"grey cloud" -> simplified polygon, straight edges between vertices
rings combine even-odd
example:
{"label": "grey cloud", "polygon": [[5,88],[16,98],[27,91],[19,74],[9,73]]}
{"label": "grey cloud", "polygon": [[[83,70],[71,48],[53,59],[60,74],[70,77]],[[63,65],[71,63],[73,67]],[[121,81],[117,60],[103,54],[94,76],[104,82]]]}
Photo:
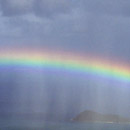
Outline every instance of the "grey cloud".
{"label": "grey cloud", "polygon": [[[31,5],[27,3],[21,4],[19,6],[24,8],[28,6],[28,11],[25,12],[29,14],[22,13],[25,14],[21,16],[9,17],[0,17],[2,19],[4,19],[0,21],[0,35],[2,40],[10,44],[12,42],[15,46],[17,43],[29,46],[33,44],[35,46],[63,49],[68,51],[72,51],[87,53],[92,53],[102,55],[102,54],[108,58],[115,57],[120,60],[121,59],[125,60],[129,63],[129,47],[130,49],[129,40],[130,40],[129,36],[130,28],[129,24],[130,20],[129,17],[121,17],[128,14],[123,12],[122,10],[124,7],[129,5],[129,2],[121,1],[117,2],[117,0],[111,1],[93,0],[93,4],[90,0],[85,1],[81,1],[75,4],[82,5],[77,8],[73,8],[73,10],[69,13],[64,13],[63,12],[64,9],[69,7],[65,1],[55,3],[54,1],[47,1],[37,0],[38,2],[30,0]],[[57,13],[62,13],[64,14],[59,15],[50,19],[46,18],[49,16],[56,15]],[[60,9],[59,5],[63,5],[65,8]],[[96,15],[101,12],[107,15]],[[42,9],[45,2],[47,6]],[[47,16],[47,17],[37,17],[39,16]],[[122,14],[122,16],[116,15],[118,14]],[[12,38],[12,41],[7,39]],[[28,13],[32,11],[34,13]],[[108,15],[112,13],[112,16]],[[40,6],[40,2],[42,3]],[[26,4],[26,6],[22,6]],[[87,10],[88,12],[84,11]],[[35,4],[35,9],[34,7]],[[15,15],[17,14],[12,14]],[[4,44],[0,45],[1,46]]]}
{"label": "grey cloud", "polygon": [[126,0],[83,0],[82,3],[82,4],[87,11],[93,12],[99,14],[103,14],[118,15],[122,15],[129,16],[130,14],[130,1]]}
{"label": "grey cloud", "polygon": [[19,0],[2,0],[0,1],[1,3],[1,7],[3,15],[8,16],[19,15],[24,14],[32,10],[33,8],[34,0],[21,0],[23,1]]}
{"label": "grey cloud", "polygon": [[46,17],[54,16],[58,14],[69,12],[71,9],[72,11],[74,7],[79,8],[88,12],[91,12],[97,14],[103,14],[118,15],[122,15],[129,16],[130,14],[130,2],[125,0],[87,0],[74,1],[72,0],[67,1],[65,0],[60,1],[58,0],[0,0],[1,5],[1,9],[4,16],[12,16],[21,15],[29,13],[32,13],[39,16]]}
{"label": "grey cloud", "polygon": [[64,13],[68,12],[71,8],[71,4],[70,3],[72,2],[68,2],[65,0],[60,1],[58,0],[40,0],[38,3],[36,0],[35,4],[36,2],[35,8],[36,9],[34,9],[36,14],[38,15],[45,16],[51,16],[53,14],[54,15],[58,13]]}
{"label": "grey cloud", "polygon": [[39,16],[51,16],[55,14],[62,13],[64,13],[68,11],[69,9],[70,11],[71,6],[70,2],[68,2],[64,0],[61,1],[57,0],[48,0],[50,1],[46,0],[0,0],[1,4],[1,9],[4,16],[11,16],[20,15],[24,14],[31,13],[35,14]]}

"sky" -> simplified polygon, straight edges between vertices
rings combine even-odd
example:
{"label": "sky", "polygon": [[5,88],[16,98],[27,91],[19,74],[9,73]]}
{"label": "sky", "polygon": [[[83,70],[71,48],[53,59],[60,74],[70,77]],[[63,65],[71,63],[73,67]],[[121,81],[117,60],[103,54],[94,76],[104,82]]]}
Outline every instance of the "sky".
{"label": "sky", "polygon": [[[61,1],[57,0],[0,0],[0,49],[13,48],[17,49],[22,48],[36,49],[41,48],[56,51],[63,51],[67,53],[70,52],[74,54],[92,55],[102,57],[111,61],[118,61],[122,63],[130,64],[130,43],[129,45],[130,37],[130,1],[126,0],[68,0],[70,1],[64,0]],[[0,98],[1,112],[5,111],[12,112],[12,111],[21,113],[34,112],[41,113],[55,111],[58,109],[66,116],[71,115],[71,117],[78,113],[87,109],[105,113],[114,113],[126,116],[130,114],[129,107],[130,109],[130,100],[129,102],[130,94],[130,84],[103,78],[88,75],[71,73],[72,72],[65,72],[62,70],[57,71],[51,70],[32,70],[28,68],[2,67],[4,68],[0,68]]]}

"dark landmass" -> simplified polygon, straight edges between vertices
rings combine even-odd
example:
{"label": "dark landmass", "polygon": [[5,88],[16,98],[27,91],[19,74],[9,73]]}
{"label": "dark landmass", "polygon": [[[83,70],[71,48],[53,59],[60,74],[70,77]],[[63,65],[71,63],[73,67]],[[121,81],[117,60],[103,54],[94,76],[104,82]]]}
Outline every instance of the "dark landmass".
{"label": "dark landmass", "polygon": [[93,122],[91,123],[95,122],[94,123],[98,122],[103,123],[130,123],[130,119],[125,118],[117,115],[113,115],[109,114],[106,115],[91,111],[83,111],[85,112],[81,112],[79,115],[72,119],[72,121],[77,122]]}

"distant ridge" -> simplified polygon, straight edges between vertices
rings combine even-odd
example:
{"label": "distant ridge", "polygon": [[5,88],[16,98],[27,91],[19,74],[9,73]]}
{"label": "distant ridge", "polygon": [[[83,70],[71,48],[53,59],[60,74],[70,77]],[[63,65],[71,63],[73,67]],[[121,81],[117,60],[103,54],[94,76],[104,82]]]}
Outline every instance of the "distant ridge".
{"label": "distant ridge", "polygon": [[116,115],[106,114],[108,115],[97,113],[98,112],[89,111],[85,111],[83,112],[82,112],[78,115],[72,119],[72,121],[79,122],[94,122],[109,123],[130,123],[130,119],[129,119]]}

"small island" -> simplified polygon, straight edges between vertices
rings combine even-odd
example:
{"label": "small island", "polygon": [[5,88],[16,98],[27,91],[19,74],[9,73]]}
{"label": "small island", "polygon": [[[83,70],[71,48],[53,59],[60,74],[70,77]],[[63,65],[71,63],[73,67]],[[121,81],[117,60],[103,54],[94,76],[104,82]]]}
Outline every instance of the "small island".
{"label": "small island", "polygon": [[71,120],[71,121],[76,122],[84,122],[88,123],[86,122],[95,123],[130,123],[130,119],[126,118],[116,115],[106,114],[108,115],[97,113],[98,112],[89,111],[86,111],[82,112]]}

